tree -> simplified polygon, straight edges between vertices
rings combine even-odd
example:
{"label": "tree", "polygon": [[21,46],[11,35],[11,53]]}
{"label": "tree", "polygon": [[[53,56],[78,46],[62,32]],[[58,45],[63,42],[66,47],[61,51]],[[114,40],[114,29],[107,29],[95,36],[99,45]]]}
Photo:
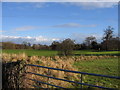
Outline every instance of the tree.
{"label": "tree", "polygon": [[23,41],[22,45],[23,49],[31,49],[31,44],[29,42]]}
{"label": "tree", "polygon": [[[110,39],[107,44],[108,46],[107,45],[107,50],[119,50],[120,40],[120,38],[118,37],[114,37]],[[106,41],[105,41],[101,43],[102,45],[102,49],[105,50],[106,50]]]}
{"label": "tree", "polygon": [[100,48],[100,46],[96,41],[92,41],[91,45],[92,47],[92,49],[97,50],[101,49]]}
{"label": "tree", "polygon": [[91,43],[94,41],[96,41],[96,38],[93,36],[89,36],[91,37],[86,37],[85,42],[86,42],[86,46],[90,49],[92,48]]}
{"label": "tree", "polygon": [[74,50],[80,50],[81,48],[81,44],[75,44],[74,46]]}
{"label": "tree", "polygon": [[68,38],[68,39],[63,40],[58,46],[57,48],[59,52],[60,55],[69,56],[67,55],[72,55],[73,53],[72,52],[74,48],[74,41]]}
{"label": "tree", "polygon": [[15,49],[15,44],[12,42],[2,42],[2,48],[5,49]]}
{"label": "tree", "polygon": [[102,40],[106,41],[107,40],[111,40],[109,39],[113,38],[113,30],[115,29],[110,26],[108,26],[108,28],[104,31],[104,35],[102,39]]}
{"label": "tree", "polygon": [[105,46],[105,50],[108,50],[108,46],[109,48],[110,41],[113,37],[113,30],[115,29],[110,26],[107,27],[109,28],[106,28],[105,32],[104,30],[104,35],[102,39]]}
{"label": "tree", "polygon": [[50,47],[51,47],[52,50],[57,50],[57,48],[60,43],[56,41],[53,41]]}
{"label": "tree", "polygon": [[40,45],[36,44],[33,44],[32,48],[37,50],[40,49]]}
{"label": "tree", "polygon": [[87,49],[87,47],[85,43],[83,42],[81,45],[81,49]]}
{"label": "tree", "polygon": [[27,42],[25,41],[23,41],[22,46],[23,44],[23,49],[26,49],[27,47]]}

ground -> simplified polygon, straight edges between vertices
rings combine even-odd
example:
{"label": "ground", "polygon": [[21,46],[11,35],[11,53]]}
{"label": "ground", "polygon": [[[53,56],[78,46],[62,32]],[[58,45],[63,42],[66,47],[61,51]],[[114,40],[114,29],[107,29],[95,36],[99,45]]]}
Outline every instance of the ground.
{"label": "ground", "polygon": [[[35,55],[42,56],[53,56],[57,55],[57,51],[49,50],[34,50],[30,49],[32,50],[17,49],[13,50],[14,49],[8,49],[6,50],[2,50],[3,53],[16,53],[14,54],[21,53],[25,53],[29,56],[35,56],[33,55],[37,56]],[[84,54],[98,54],[96,55],[103,54],[116,54],[120,53],[120,51],[101,51],[99,52],[95,51],[97,52],[90,50],[77,50],[79,51],[75,51],[73,52],[77,55]]]}
{"label": "ground", "polygon": [[[118,76],[118,58],[111,58],[109,59],[101,59],[95,60],[83,61],[75,62],[74,65],[77,69],[78,68],[79,71],[83,72],[92,73],[106,75],[114,76]],[[118,85],[120,81],[115,79],[111,79],[103,77],[91,76],[87,75],[83,75],[84,79],[83,79],[85,83],[94,84],[98,83],[98,85],[103,86],[110,87],[114,87],[114,88],[118,87]]]}
{"label": "ground", "polygon": [[[104,59],[90,60],[84,60],[78,61],[73,64],[73,67],[77,68],[79,72],[80,71],[83,72],[92,73],[106,75],[114,76],[118,76],[118,59],[117,57],[115,58]],[[119,81],[115,79],[111,79],[103,77],[91,76],[87,75],[83,75],[83,82],[85,83],[97,85],[107,87],[117,88],[119,83]],[[53,56],[57,55],[57,51],[43,50],[21,50],[17,49],[19,50],[4,50],[1,52],[6,53],[16,53],[14,54],[21,53],[25,53],[29,56]],[[94,55],[95,53],[95,55],[104,54],[102,55],[109,54],[119,54],[120,51],[105,51],[97,52],[89,50],[80,50],[78,51],[74,51],[74,53],[78,55],[83,54],[90,54]],[[80,85],[76,85],[76,87],[80,87]],[[81,80],[76,80],[79,81]]]}

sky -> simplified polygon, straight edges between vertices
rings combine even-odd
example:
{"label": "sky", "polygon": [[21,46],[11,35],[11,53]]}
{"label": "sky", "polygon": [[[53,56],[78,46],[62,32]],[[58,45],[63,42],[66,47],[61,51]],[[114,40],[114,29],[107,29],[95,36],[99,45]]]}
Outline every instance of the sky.
{"label": "sky", "polygon": [[2,29],[0,32],[2,32],[2,40],[5,41],[11,41],[17,43],[21,43],[24,41],[29,42],[33,44],[35,43],[38,44],[45,44],[49,45],[50,44],[54,41],[59,41],[68,38],[70,38],[76,41],[76,43],[82,43],[85,39],[86,37],[90,36],[94,36],[100,41],[104,33],[104,31],[108,26],[112,26],[114,29],[114,34],[117,35],[118,31],[118,7],[117,3],[111,2],[68,2],[20,2],[3,2],[2,5]]}

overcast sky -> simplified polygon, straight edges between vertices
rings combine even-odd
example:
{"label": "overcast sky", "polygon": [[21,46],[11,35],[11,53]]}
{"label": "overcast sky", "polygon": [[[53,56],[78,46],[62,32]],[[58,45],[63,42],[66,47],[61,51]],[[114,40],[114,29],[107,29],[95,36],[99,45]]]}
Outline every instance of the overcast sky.
{"label": "overcast sky", "polygon": [[112,3],[106,2],[79,2],[73,2],[69,3],[61,2],[34,2],[29,3],[25,2],[3,2],[2,5],[2,11],[3,9],[2,16],[2,32],[2,37],[3,41],[12,41],[16,43],[21,43],[25,41],[32,43],[49,44],[53,41],[56,40],[62,40],[66,38],[70,38],[76,40],[77,43],[82,43],[85,38],[85,37],[93,35],[94,36],[99,40],[100,40],[103,34],[104,28],[105,30],[108,26],[112,26],[114,29],[114,33],[117,34],[118,30],[118,8],[117,3],[111,2]]}

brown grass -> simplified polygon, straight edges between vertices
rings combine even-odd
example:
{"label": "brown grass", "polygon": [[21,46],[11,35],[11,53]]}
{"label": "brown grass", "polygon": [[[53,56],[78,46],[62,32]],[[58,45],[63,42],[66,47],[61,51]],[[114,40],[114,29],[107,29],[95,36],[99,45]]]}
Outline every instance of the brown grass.
{"label": "brown grass", "polygon": [[[115,56],[71,56],[67,57],[63,56],[64,57],[55,56],[51,57],[39,56],[34,56],[28,57],[28,56],[24,54],[26,53],[18,54],[8,54],[4,53],[3,52],[2,57],[3,62],[11,62],[20,60],[24,61],[28,64],[32,64],[44,66],[56,68],[71,70],[77,71],[77,69],[72,66],[74,62],[79,61],[86,60],[101,59],[108,58],[117,57]],[[80,80],[80,79],[77,74],[70,73],[66,72],[53,70],[49,70],[49,74],[48,71],[48,69],[43,69],[35,67],[30,67],[30,66],[26,68],[26,71],[42,74],[51,76],[64,79],[71,80]],[[58,80],[53,79],[49,79],[45,77],[38,76],[30,74],[27,74],[26,77],[38,80],[39,81],[48,82],[52,84],[59,85],[59,86],[66,87],[66,88],[72,86],[71,83],[66,82]],[[39,84],[32,81],[26,79],[25,81],[24,79],[24,85],[25,83],[26,85],[23,87],[30,88],[34,88],[29,85],[26,84],[27,82],[28,82],[33,85],[37,85],[41,87],[46,88],[49,86],[43,84]]]}

